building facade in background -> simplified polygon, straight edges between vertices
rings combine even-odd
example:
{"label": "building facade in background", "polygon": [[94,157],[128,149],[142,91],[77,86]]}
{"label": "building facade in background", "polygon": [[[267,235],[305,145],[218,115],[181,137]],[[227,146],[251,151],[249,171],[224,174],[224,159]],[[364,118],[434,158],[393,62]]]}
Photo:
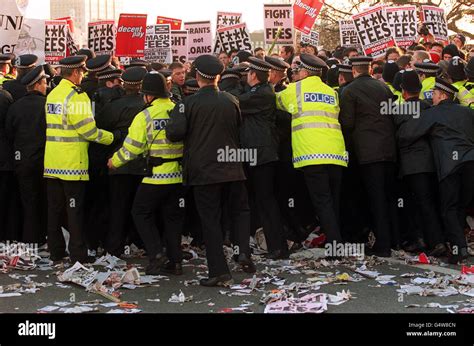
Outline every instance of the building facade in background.
{"label": "building facade in background", "polygon": [[111,19],[118,21],[119,16],[123,9],[123,0],[50,0],[50,18],[72,17],[74,21],[75,31],[75,40],[80,46],[84,45],[87,39],[87,28],[88,22],[99,20]]}

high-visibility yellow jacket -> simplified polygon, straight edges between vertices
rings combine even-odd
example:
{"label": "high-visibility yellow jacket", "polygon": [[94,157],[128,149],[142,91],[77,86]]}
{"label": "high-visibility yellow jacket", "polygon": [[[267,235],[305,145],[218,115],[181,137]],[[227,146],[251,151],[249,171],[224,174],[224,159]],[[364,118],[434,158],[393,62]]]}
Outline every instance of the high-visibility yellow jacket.
{"label": "high-visibility yellow jacket", "polygon": [[4,85],[2,84],[6,81],[13,80],[16,78],[14,76],[10,74],[4,75],[0,74],[0,85]]}
{"label": "high-visibility yellow jacket", "polygon": [[402,93],[394,88],[392,84],[388,82],[385,82],[385,83],[389,88],[393,94],[397,96],[397,101],[395,102],[402,103],[404,102],[402,95]]}
{"label": "high-visibility yellow jacket", "polygon": [[[112,160],[114,166],[119,167],[148,151],[151,157],[160,157],[164,159],[174,159],[183,157],[183,146],[182,142],[170,142],[166,137],[165,128],[169,119],[169,114],[173,109],[175,105],[170,99],[160,99],[153,100],[151,105],[136,115],[128,131],[128,135],[124,142],[122,147],[113,155]],[[179,162],[174,161],[172,162],[166,162],[153,168],[153,176],[144,178],[141,183],[157,185],[173,184],[182,183],[182,169]]]}
{"label": "high-visibility yellow jacket", "polygon": [[473,108],[474,110],[474,87],[469,90],[465,87],[470,85],[474,85],[474,82],[468,82],[465,80],[461,81],[459,81],[451,84],[459,90],[457,94],[457,97],[461,105],[462,105]]}
{"label": "high-visibility yellow jacket", "polygon": [[51,91],[46,100],[46,120],[47,126],[44,165],[44,176],[48,178],[57,178],[70,181],[89,180],[88,169],[88,151],[89,141],[110,145],[114,140],[113,134],[107,131],[98,129],[95,122],[89,97],[67,79],[62,79],[58,86]]}
{"label": "high-visibility yellow jacket", "polygon": [[338,119],[340,112],[337,93],[317,76],[312,76],[291,84],[285,90],[277,94],[277,107],[292,114],[292,138],[293,160],[294,167],[298,168],[310,165],[327,164],[333,164],[347,167],[348,157],[340,125]]}
{"label": "high-visibility yellow jacket", "polygon": [[435,77],[426,77],[422,82],[422,88],[420,94],[420,99],[424,100],[428,100],[431,101],[432,99],[433,91],[435,84]]}

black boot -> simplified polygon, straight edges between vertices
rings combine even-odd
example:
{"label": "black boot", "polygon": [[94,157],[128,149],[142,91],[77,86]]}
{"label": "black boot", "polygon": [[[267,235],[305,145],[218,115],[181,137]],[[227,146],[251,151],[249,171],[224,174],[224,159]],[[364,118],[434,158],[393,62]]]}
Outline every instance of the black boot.
{"label": "black boot", "polygon": [[169,261],[161,267],[161,274],[168,275],[182,275],[183,273],[183,271],[181,263],[174,263]]}
{"label": "black boot", "polygon": [[160,275],[160,272],[161,268],[166,261],[168,259],[162,253],[158,253],[154,258],[150,259],[149,265],[145,268],[145,271],[146,275]]}
{"label": "black boot", "polygon": [[428,253],[429,256],[436,257],[442,257],[447,255],[448,251],[448,249],[444,243],[440,243],[436,245],[435,245],[432,250]]}
{"label": "black boot", "polygon": [[250,257],[243,253],[242,253],[238,256],[238,260],[237,261],[241,267],[244,272],[249,273],[254,273],[256,272],[256,268],[254,263],[253,262]]}
{"label": "black boot", "polygon": [[453,254],[449,257],[448,262],[451,264],[457,264],[460,262],[461,262],[469,257],[469,252],[468,254],[467,248],[461,248],[458,254]]}
{"label": "black boot", "polygon": [[210,278],[206,279],[201,279],[200,281],[200,285],[208,287],[213,287],[217,286],[222,287],[228,287],[233,284],[233,280],[231,275],[229,274],[224,274],[217,277]]}

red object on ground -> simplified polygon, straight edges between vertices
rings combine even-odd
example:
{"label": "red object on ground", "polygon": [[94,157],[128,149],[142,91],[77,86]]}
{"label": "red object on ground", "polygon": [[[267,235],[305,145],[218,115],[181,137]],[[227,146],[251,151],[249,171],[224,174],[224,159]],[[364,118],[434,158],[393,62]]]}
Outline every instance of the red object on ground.
{"label": "red object on ground", "polygon": [[430,262],[426,254],[425,253],[421,253],[418,260],[420,264],[429,264]]}

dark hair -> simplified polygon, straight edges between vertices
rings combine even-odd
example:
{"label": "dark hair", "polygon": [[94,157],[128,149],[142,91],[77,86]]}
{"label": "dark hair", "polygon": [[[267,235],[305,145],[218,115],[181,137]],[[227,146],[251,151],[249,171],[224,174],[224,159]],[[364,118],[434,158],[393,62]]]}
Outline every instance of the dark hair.
{"label": "dark hair", "polygon": [[64,78],[66,77],[70,77],[73,73],[75,69],[73,68],[69,68],[61,67],[60,71],[61,71],[60,75],[62,75],[60,76]]}
{"label": "dark hair", "polygon": [[358,53],[358,52],[357,48],[353,47],[348,47],[344,49],[343,53],[343,57],[347,57],[352,52],[354,52]]}
{"label": "dark hair", "polygon": [[377,66],[373,68],[373,74],[379,74],[383,73],[383,67],[381,66]]}
{"label": "dark hair", "polygon": [[419,45],[415,45],[412,50],[416,51],[418,50],[422,50],[426,51],[426,50],[425,46],[418,44]]}
{"label": "dark hair", "polygon": [[286,45],[281,47],[285,50],[286,53],[291,55],[293,56],[295,52],[295,50],[293,46],[289,45]]}
{"label": "dark hair", "polygon": [[229,55],[233,54],[234,53],[238,53],[239,51],[240,50],[234,48],[229,51]]}
{"label": "dark hair", "polygon": [[352,73],[346,72],[339,72],[339,74],[343,76],[344,80],[347,82],[351,82],[354,78]]}
{"label": "dark hair", "polygon": [[[353,66],[353,69],[360,74],[369,74],[369,65],[355,65],[357,66]],[[382,72],[381,70],[380,74]]]}
{"label": "dark hair", "polygon": [[398,47],[392,47],[388,48],[385,54],[385,60],[387,60],[389,55],[393,53],[397,53],[400,57],[401,54],[400,51]]}
{"label": "dark hair", "polygon": [[228,57],[230,57],[230,54],[225,51],[221,51],[218,55],[219,56],[223,54],[224,54]]}
{"label": "dark hair", "polygon": [[438,42],[433,42],[431,46],[431,48],[435,47],[439,47],[444,48],[444,45],[442,43]]}
{"label": "dark hair", "polygon": [[180,62],[174,62],[169,65],[169,70],[171,70],[171,71],[175,69],[182,68],[184,68],[184,65]]}
{"label": "dark hair", "polygon": [[258,47],[254,49],[254,54],[255,54],[259,51],[263,51],[265,50],[261,47]]}
{"label": "dark hair", "polygon": [[402,55],[396,62],[399,68],[400,69],[404,69],[406,65],[407,65],[411,62],[412,58],[412,56],[410,55]]}
{"label": "dark hair", "polygon": [[249,70],[255,73],[257,78],[260,81],[258,82],[264,83],[268,82],[269,76],[269,72],[266,72],[253,69],[251,69]]}
{"label": "dark hair", "polygon": [[17,68],[17,75],[16,79],[19,80],[20,80],[27,74],[32,71],[35,67],[29,67],[27,68]]}

